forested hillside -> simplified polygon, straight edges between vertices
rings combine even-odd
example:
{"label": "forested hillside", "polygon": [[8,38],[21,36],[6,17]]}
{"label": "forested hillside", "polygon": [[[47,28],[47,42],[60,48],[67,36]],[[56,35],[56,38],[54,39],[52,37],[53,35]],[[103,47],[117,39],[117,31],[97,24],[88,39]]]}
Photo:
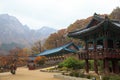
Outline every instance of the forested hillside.
{"label": "forested hillside", "polygon": [[111,19],[119,20],[120,22],[120,8],[118,6],[117,8],[113,10],[109,16]]}
{"label": "forested hillside", "polygon": [[[76,20],[75,22],[69,25],[67,29],[64,29],[60,30],[56,33],[51,34],[47,40],[46,41],[42,48],[42,50],[54,48],[62,45],[72,41],[76,43],[74,44],[80,45],[84,45],[84,43],[82,41],[70,38],[66,36],[68,32],[75,31],[73,30],[81,29],[85,27],[86,27],[86,26],[92,18],[92,16],[89,17],[85,19]],[[120,20],[120,9],[118,6],[117,8],[113,10],[110,14],[100,14],[102,18],[103,16],[103,19],[106,15],[110,17],[109,18],[117,20]]]}

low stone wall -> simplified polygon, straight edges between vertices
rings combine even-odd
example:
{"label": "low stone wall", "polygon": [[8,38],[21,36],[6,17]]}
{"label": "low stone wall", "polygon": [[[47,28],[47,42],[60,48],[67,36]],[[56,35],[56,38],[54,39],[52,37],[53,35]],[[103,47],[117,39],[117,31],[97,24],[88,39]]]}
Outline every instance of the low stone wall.
{"label": "low stone wall", "polygon": [[90,79],[83,78],[77,77],[79,78],[75,77],[74,77],[62,75],[58,74],[60,75],[54,75],[54,78],[57,78],[63,80],[92,80]]}

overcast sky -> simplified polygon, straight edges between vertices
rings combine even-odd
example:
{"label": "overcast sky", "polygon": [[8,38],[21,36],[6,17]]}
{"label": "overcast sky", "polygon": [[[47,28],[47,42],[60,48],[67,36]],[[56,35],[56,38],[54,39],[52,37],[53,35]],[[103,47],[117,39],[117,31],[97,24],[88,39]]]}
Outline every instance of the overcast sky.
{"label": "overcast sky", "polygon": [[81,19],[86,18],[93,15],[95,12],[99,14],[110,14],[112,10],[116,8],[118,5],[120,8],[120,0],[0,0],[0,14],[8,14],[17,17],[22,24],[27,25],[32,29],[38,29],[42,27],[43,26],[47,26],[52,27],[58,29],[65,28],[67,27],[78,19]]}

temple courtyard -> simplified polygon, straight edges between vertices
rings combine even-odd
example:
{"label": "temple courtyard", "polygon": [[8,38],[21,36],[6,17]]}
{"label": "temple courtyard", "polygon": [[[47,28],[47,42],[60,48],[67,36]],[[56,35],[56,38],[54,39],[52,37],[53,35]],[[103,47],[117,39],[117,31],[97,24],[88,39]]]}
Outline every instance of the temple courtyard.
{"label": "temple courtyard", "polygon": [[20,67],[22,68],[18,68],[15,75],[12,75],[10,72],[0,73],[0,80],[60,80],[53,77],[54,74],[58,74],[59,73],[54,73],[44,72],[40,72],[40,70],[28,70],[28,68],[24,67]]}

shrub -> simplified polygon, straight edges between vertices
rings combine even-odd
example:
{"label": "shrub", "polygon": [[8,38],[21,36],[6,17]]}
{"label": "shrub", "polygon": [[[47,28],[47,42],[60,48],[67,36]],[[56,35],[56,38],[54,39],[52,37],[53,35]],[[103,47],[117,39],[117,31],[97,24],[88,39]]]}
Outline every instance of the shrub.
{"label": "shrub", "polygon": [[78,75],[80,76],[78,77],[84,78],[86,76],[82,73]]}
{"label": "shrub", "polygon": [[110,79],[109,76],[103,76],[102,80],[109,80]]}
{"label": "shrub", "polygon": [[94,70],[94,60],[89,60],[90,68],[90,70]]}
{"label": "shrub", "polygon": [[84,60],[80,60],[79,62],[80,66],[79,67],[80,69],[84,69],[85,65],[85,61]]}
{"label": "shrub", "polygon": [[120,80],[120,77],[111,77],[110,80]]}
{"label": "shrub", "polygon": [[110,80],[120,80],[120,76],[118,75],[112,75],[111,77],[110,75]]}
{"label": "shrub", "polygon": [[73,57],[70,57],[68,58],[58,65],[59,68],[65,67],[70,68],[76,70],[74,69],[79,69],[84,67],[84,62],[83,61],[81,62]]}
{"label": "shrub", "polygon": [[120,76],[118,75],[104,75],[102,79],[105,80],[120,80]]}
{"label": "shrub", "polygon": [[67,67],[62,67],[62,71],[67,71],[68,70]]}
{"label": "shrub", "polygon": [[79,72],[74,72],[76,71],[72,72],[68,75],[72,76],[79,77]]}
{"label": "shrub", "polygon": [[36,64],[43,65],[45,63],[46,57],[44,56],[40,56],[36,57],[34,61]]}
{"label": "shrub", "polygon": [[90,75],[86,75],[86,78],[90,79],[92,77]]}
{"label": "shrub", "polygon": [[77,72],[75,73],[74,74],[75,77],[79,77],[79,73]]}
{"label": "shrub", "polygon": [[99,60],[98,61],[98,70],[102,73],[104,69],[103,68],[103,61]]}
{"label": "shrub", "polygon": [[62,68],[64,65],[64,63],[62,62],[58,64],[58,68]]}
{"label": "shrub", "polygon": [[64,73],[66,72],[62,72],[62,75],[66,74]]}
{"label": "shrub", "polygon": [[73,76],[74,76],[72,72],[68,75]]}

